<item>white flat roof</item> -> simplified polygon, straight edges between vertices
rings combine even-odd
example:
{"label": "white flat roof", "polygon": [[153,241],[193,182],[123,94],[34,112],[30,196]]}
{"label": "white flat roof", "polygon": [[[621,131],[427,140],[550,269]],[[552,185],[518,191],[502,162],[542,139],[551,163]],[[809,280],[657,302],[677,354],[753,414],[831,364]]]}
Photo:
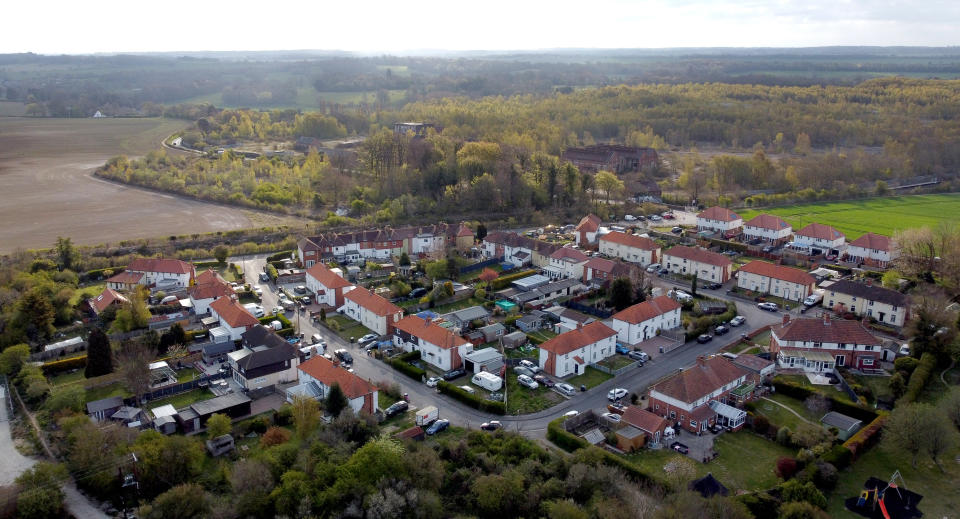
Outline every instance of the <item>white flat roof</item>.
{"label": "white flat roof", "polygon": [[158,361],[149,364],[149,368],[151,371],[161,369],[167,368],[168,369],[170,368],[167,362],[165,361]]}
{"label": "white flat roof", "polygon": [[151,409],[151,413],[152,413],[155,419],[168,416],[173,416],[177,414],[177,411],[172,404],[168,404]]}

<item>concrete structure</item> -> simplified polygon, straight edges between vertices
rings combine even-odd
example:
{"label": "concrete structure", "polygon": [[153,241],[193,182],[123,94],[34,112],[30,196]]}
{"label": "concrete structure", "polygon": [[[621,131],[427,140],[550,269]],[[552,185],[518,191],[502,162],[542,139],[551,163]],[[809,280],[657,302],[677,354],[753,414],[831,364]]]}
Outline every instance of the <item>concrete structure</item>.
{"label": "concrete structure", "polygon": [[661,247],[652,239],[620,232],[611,232],[599,237],[599,252],[606,255],[619,258],[632,263],[637,263],[644,267],[652,263],[658,263],[661,255]]}
{"label": "concrete structure", "polygon": [[393,332],[393,344],[405,351],[421,351],[421,359],[443,371],[447,371],[459,368],[463,365],[463,357],[474,349],[470,342],[433,322],[416,316],[408,316],[396,323]]}
{"label": "concrete structure", "polygon": [[835,320],[825,313],[823,317],[791,320],[789,314],[785,314],[781,324],[771,327],[770,353],[776,356],[778,364],[781,368],[792,368],[814,373],[831,372],[838,366],[846,366],[859,369],[878,369],[878,360],[881,354],[882,341],[867,330],[860,321]]}
{"label": "concrete structure", "polygon": [[844,250],[846,246],[844,234],[830,226],[817,223],[811,223],[799,231],[795,232],[792,247],[799,250],[808,251],[813,254],[834,254],[839,256]]}
{"label": "concrete structure", "polygon": [[243,333],[247,331],[250,327],[259,326],[259,322],[252,314],[236,301],[227,296],[219,298],[209,305],[211,315],[218,318],[221,327],[227,331],[231,340],[240,340]]}
{"label": "concrete structure", "polygon": [[681,305],[669,297],[659,296],[625,309],[613,315],[612,327],[617,333],[617,340],[625,344],[634,345],[657,335],[661,330],[674,329],[681,325]]}
{"label": "concrete structure", "polygon": [[891,262],[899,257],[900,251],[889,237],[872,233],[866,233],[848,244],[846,251],[849,261],[853,261],[875,267],[884,268],[888,266]]}
{"label": "concrete structure", "polygon": [[790,301],[802,302],[807,296],[811,295],[816,287],[816,281],[814,277],[801,270],[760,261],[752,261],[739,269],[737,276],[737,286],[742,289],[749,290],[763,294],[769,294]]}
{"label": "concrete structure", "polygon": [[403,316],[402,309],[379,296],[362,287],[357,287],[344,295],[344,305],[338,309],[339,312],[359,322],[364,326],[379,335],[386,335],[392,332],[394,326]]}
{"label": "concrete structure", "polygon": [[697,215],[697,229],[700,231],[706,231],[720,233],[727,237],[731,237],[739,234],[743,226],[743,220],[738,214],[726,208],[715,206],[707,209],[701,212]]}
{"label": "concrete structure", "polygon": [[[656,414],[680,425],[691,432],[701,432],[717,422],[737,430],[745,424],[746,413],[738,409],[730,410],[725,402],[733,403],[735,399],[730,394],[746,382],[746,373],[726,359],[720,356],[715,356],[708,358],[700,356],[693,367],[687,368],[656,383],[650,388],[649,410]],[[728,407],[721,407],[712,403],[721,404]],[[722,417],[718,410],[724,411]]]}
{"label": "concrete structure", "polygon": [[348,371],[338,367],[331,361],[321,356],[316,356],[305,362],[298,367],[300,374],[299,379],[301,383],[298,387],[306,390],[317,399],[326,399],[333,384],[337,384],[347,398],[351,409],[356,413],[365,412],[371,414],[375,413],[378,408],[378,388],[371,383]]}
{"label": "concrete structure", "polygon": [[344,297],[346,293],[356,287],[339,275],[335,273],[324,264],[319,261],[308,268],[305,275],[305,280],[306,286],[314,295],[315,302],[320,305],[324,305],[334,309],[339,308],[344,305],[345,301]]}
{"label": "concrete structure", "polygon": [[539,363],[543,370],[549,374],[558,377],[581,374],[587,366],[591,365],[615,354],[617,332],[601,322],[595,322],[558,335],[541,344]]}
{"label": "concrete structure", "polygon": [[139,273],[143,275],[138,284],[150,286],[161,284],[185,288],[191,285],[196,275],[194,264],[175,259],[141,258],[137,258],[130,262],[126,269],[127,273]]}
{"label": "concrete structure", "polygon": [[792,234],[792,227],[781,218],[774,215],[766,214],[760,214],[745,223],[743,231],[743,238],[745,241],[760,240],[773,244],[785,243],[789,240]]}
{"label": "concrete structure", "polygon": [[671,272],[690,276],[697,274],[699,280],[723,283],[731,278],[732,262],[727,256],[696,247],[681,246],[677,245],[667,250],[663,254],[664,266]]}
{"label": "concrete structure", "polygon": [[865,317],[873,319],[880,323],[898,327],[903,327],[910,318],[910,297],[899,292],[874,285],[870,282],[860,283],[848,280],[837,280],[824,288],[824,297],[821,303],[824,308],[845,312],[850,312],[860,317]]}

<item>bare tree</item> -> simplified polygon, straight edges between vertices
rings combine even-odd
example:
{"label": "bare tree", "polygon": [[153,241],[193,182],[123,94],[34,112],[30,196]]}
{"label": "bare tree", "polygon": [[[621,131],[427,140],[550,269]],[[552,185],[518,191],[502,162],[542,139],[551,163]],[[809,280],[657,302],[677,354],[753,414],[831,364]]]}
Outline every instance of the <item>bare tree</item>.
{"label": "bare tree", "polygon": [[144,394],[150,389],[151,382],[149,364],[156,356],[156,351],[154,347],[134,341],[127,340],[122,342],[118,351],[116,361],[117,369],[126,388],[134,393],[138,406]]}

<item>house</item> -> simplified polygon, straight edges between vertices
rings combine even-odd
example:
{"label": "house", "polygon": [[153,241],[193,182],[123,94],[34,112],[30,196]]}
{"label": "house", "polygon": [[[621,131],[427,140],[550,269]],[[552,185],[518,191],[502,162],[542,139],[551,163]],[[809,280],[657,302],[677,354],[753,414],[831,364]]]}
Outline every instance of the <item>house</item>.
{"label": "house", "polygon": [[581,279],[583,274],[583,266],[590,258],[580,250],[569,247],[562,247],[553,252],[549,257],[549,265],[544,268],[545,273],[552,279],[561,279],[570,278]]}
{"label": "house", "polygon": [[728,238],[740,234],[743,226],[743,221],[741,216],[727,208],[717,206],[713,206],[701,212],[697,216],[697,229],[700,231],[707,231],[713,233],[719,233]]}
{"label": "house", "polygon": [[899,257],[900,252],[893,242],[890,237],[872,233],[866,233],[848,244],[846,252],[849,260],[871,266],[883,268],[887,267],[891,262]]}
{"label": "house", "polygon": [[553,307],[544,311],[555,317],[557,321],[553,328],[555,333],[561,334],[567,331],[574,330],[581,326],[585,326],[596,321],[594,317],[570,308],[560,307]]}
{"label": "house", "polygon": [[584,273],[582,279],[585,284],[598,285],[605,285],[619,277],[635,278],[637,274],[637,267],[632,265],[594,256],[583,266]]}
{"label": "house", "polygon": [[575,228],[575,241],[578,246],[583,247],[597,242],[598,234],[602,221],[599,216],[592,214],[588,214],[582,218]]}
{"label": "house", "polygon": [[260,324],[258,320],[246,309],[238,302],[230,297],[220,297],[209,305],[211,315],[217,317],[222,328],[229,332],[229,338],[235,341],[241,339],[241,335],[250,328]]}
{"label": "house", "polygon": [[465,371],[469,374],[474,374],[483,371],[490,373],[499,375],[504,365],[504,356],[495,348],[482,348],[484,349],[474,350],[464,355],[463,359]]}
{"label": "house", "polygon": [[141,281],[144,277],[144,274],[140,272],[135,272],[125,271],[108,278],[106,282],[107,288],[127,292],[134,290],[136,286],[142,284]]}
{"label": "house", "polygon": [[681,246],[677,245],[671,248],[663,253],[664,266],[671,272],[690,276],[697,275],[700,281],[709,281],[723,283],[729,280],[731,276],[732,262],[729,257],[697,247]]}
{"label": "house", "polygon": [[111,418],[115,412],[124,406],[122,397],[110,397],[86,403],[87,413],[94,422],[101,422]]}
{"label": "house", "polygon": [[245,389],[257,389],[297,381],[298,352],[294,346],[265,326],[257,325],[241,335],[243,348],[227,354],[232,369],[233,379]]}
{"label": "house", "polygon": [[316,397],[321,400],[327,398],[331,387],[336,383],[349,401],[349,407],[356,413],[364,412],[372,415],[378,410],[378,388],[366,380],[348,371],[337,366],[331,361],[321,356],[316,356],[305,362],[299,366],[301,386],[310,386]]}
{"label": "house", "polygon": [[775,373],[776,362],[763,358],[757,355],[741,354],[736,356],[732,361],[735,365],[739,367],[748,374],[748,379],[758,385],[772,377]]}
{"label": "house", "polygon": [[443,371],[447,371],[460,368],[463,363],[463,356],[473,350],[473,345],[468,341],[431,321],[415,316],[408,316],[397,322],[393,330],[393,341],[396,346],[408,352],[413,351],[421,351],[421,359]]}
{"label": "house", "polygon": [[606,255],[645,266],[658,262],[661,254],[661,247],[650,238],[619,232],[611,232],[599,237],[599,252]]}
{"label": "house", "polygon": [[702,357],[697,358],[696,365],[662,379],[650,388],[648,409],[658,415],[666,418],[693,433],[701,432],[715,424],[727,426],[738,431],[745,423],[746,415],[744,411],[728,404],[746,399],[753,391],[754,385],[748,382],[746,373],[722,356]]}
{"label": "house", "polygon": [[111,307],[118,307],[123,305],[129,303],[128,299],[110,287],[104,289],[104,291],[96,297],[88,300],[89,305],[94,314],[98,316]]}
{"label": "house", "polygon": [[656,165],[659,159],[656,150],[652,148],[605,144],[575,147],[568,148],[562,152],[561,157],[562,161],[571,163],[584,173],[595,173],[599,171],[608,171],[618,174],[641,171],[642,169]]}
{"label": "house", "polygon": [[186,288],[192,284],[196,275],[194,264],[175,259],[155,258],[137,258],[130,262],[126,269],[127,272],[144,274],[139,283],[149,286]]}
{"label": "house", "polygon": [[478,329],[483,334],[484,342],[489,342],[496,341],[505,334],[506,330],[505,326],[501,323],[494,323]]}
{"label": "house", "polygon": [[378,335],[386,335],[392,332],[394,326],[403,316],[403,310],[383,298],[362,287],[357,287],[344,295],[344,305],[337,310],[358,322]]}
{"label": "house", "polygon": [[[464,233],[463,227],[441,223],[436,225],[396,228],[387,227],[376,229],[348,232],[332,232],[304,238],[299,241],[297,252],[301,265],[308,268],[319,262],[329,260],[343,261],[376,260],[388,260],[406,253],[412,257],[422,257],[435,256],[442,253],[448,248],[457,244],[458,235]],[[462,242],[466,242],[466,236],[459,236]]]}
{"label": "house", "polygon": [[781,218],[774,215],[764,213],[756,216],[744,224],[743,232],[743,239],[746,241],[760,240],[767,243],[776,244],[788,242],[792,233],[792,227]]}
{"label": "house", "polygon": [[617,332],[601,322],[595,322],[561,334],[548,340],[540,345],[539,363],[545,372],[557,377],[565,377],[572,374],[582,374],[586,367],[602,360],[615,354]]}
{"label": "house", "polygon": [[903,327],[910,317],[910,297],[894,290],[875,285],[869,279],[864,283],[847,280],[837,280],[824,288],[824,297],[821,303],[825,308],[842,312],[849,312],[859,317],[866,317],[886,325]]}
{"label": "house", "polygon": [[845,249],[845,235],[839,231],[830,226],[817,223],[811,223],[799,231],[795,232],[792,247],[799,250],[808,251],[811,255],[820,254],[829,255],[831,254],[839,256]]}
{"label": "house", "polygon": [[872,369],[876,367],[881,353],[882,341],[869,332],[861,321],[831,319],[829,313],[824,313],[822,317],[791,320],[789,314],[784,314],[782,323],[771,327],[770,353],[776,356],[778,365],[782,368],[792,368],[815,373],[832,372],[835,367],[846,366],[858,369]]}
{"label": "house", "polygon": [[201,430],[213,414],[222,414],[234,419],[246,416],[251,414],[251,398],[241,393],[230,393],[214,398],[193,403],[188,407],[177,412],[174,418],[185,434]]}
{"label": "house", "polygon": [[846,441],[862,427],[862,422],[856,419],[840,413],[831,411],[825,414],[820,421],[825,427],[838,429],[838,439],[842,441]]}
{"label": "house", "polygon": [[456,232],[455,237],[455,242],[454,246],[460,251],[469,251],[473,246],[475,242],[475,234],[465,223],[461,223]]}
{"label": "house", "polygon": [[669,427],[669,422],[663,417],[650,411],[634,406],[628,406],[621,417],[623,422],[643,432],[648,442],[655,443],[659,443],[664,434],[667,427]]}
{"label": "house", "polygon": [[816,279],[806,272],[793,268],[760,261],[752,261],[739,269],[737,276],[737,286],[742,289],[779,297],[785,300],[801,302],[808,296],[812,294],[816,286]]}
{"label": "house", "polygon": [[617,340],[625,344],[634,345],[658,335],[661,330],[676,328],[682,324],[681,317],[681,305],[667,296],[659,296],[631,306],[613,315],[612,327],[617,333]]}
{"label": "house", "polygon": [[311,292],[315,294],[315,300],[317,304],[335,309],[344,305],[344,295],[355,287],[350,283],[346,279],[335,273],[322,262],[317,262],[308,268],[305,275],[305,280],[306,286]]}
{"label": "house", "polygon": [[451,323],[456,328],[463,330],[469,328],[472,322],[476,320],[486,321],[489,316],[489,312],[483,307],[478,305],[449,313],[442,316],[446,321]]}
{"label": "house", "polygon": [[530,333],[541,329],[544,325],[544,320],[542,314],[536,314],[532,313],[517,319],[515,323],[518,329],[526,333]]}
{"label": "house", "polygon": [[487,235],[482,244],[482,252],[485,258],[501,258],[505,261],[518,266],[530,264],[544,269],[550,265],[550,256],[562,247],[557,244],[550,243],[512,232],[495,232]]}
{"label": "house", "polygon": [[205,315],[210,313],[210,304],[222,297],[236,299],[235,291],[217,272],[208,270],[197,276],[195,284],[188,289],[188,296],[194,309],[195,314],[200,315]]}

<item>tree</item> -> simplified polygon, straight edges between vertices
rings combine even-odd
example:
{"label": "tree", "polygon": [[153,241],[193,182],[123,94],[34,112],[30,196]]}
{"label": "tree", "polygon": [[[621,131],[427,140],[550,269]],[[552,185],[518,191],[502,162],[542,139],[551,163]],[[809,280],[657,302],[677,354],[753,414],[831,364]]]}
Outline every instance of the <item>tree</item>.
{"label": "tree", "polygon": [[634,291],[631,281],[625,277],[618,277],[613,282],[611,286],[609,302],[617,311],[623,310],[631,305],[633,301]]}
{"label": "tree", "polygon": [[25,325],[27,335],[38,340],[48,339],[54,332],[55,311],[50,299],[40,287],[35,287],[22,295],[17,305],[18,315],[16,321]]}
{"label": "tree", "polygon": [[231,420],[227,415],[219,413],[213,413],[206,422],[207,434],[209,438],[215,438],[230,433],[232,429],[232,424]]}
{"label": "tree", "polygon": [[335,381],[330,388],[325,403],[325,408],[333,417],[338,417],[344,409],[348,407],[349,403],[339,384]]}
{"label": "tree", "polygon": [[829,519],[829,515],[824,511],[809,503],[805,502],[789,502],[783,504],[780,508],[780,512],[779,519]]}
{"label": "tree", "polygon": [[112,326],[114,330],[125,333],[134,330],[146,328],[151,315],[146,303],[147,289],[141,286],[130,296],[130,302],[123,305],[121,309],[117,311],[116,318]]}
{"label": "tree", "polygon": [[481,223],[477,225],[476,233],[475,233],[477,241],[482,241],[486,236],[488,231],[485,224]]}
{"label": "tree", "polygon": [[160,336],[157,355],[162,356],[166,355],[169,349],[176,346],[181,346],[185,345],[187,341],[185,331],[179,323],[176,323]]}
{"label": "tree", "polygon": [[113,354],[109,338],[101,329],[96,328],[92,330],[88,339],[87,362],[84,373],[85,378],[92,378],[108,374],[113,371]]}
{"label": "tree", "polygon": [[10,376],[16,375],[29,357],[30,353],[30,349],[28,345],[24,344],[19,344],[6,348],[0,355],[0,373]]}
{"label": "tree", "polygon": [[822,492],[810,481],[803,483],[798,479],[792,479],[780,485],[781,493],[781,498],[783,502],[806,502],[822,509],[826,508],[827,501]]}
{"label": "tree", "polygon": [[949,304],[945,299],[938,297],[923,297],[916,309],[913,319],[908,327],[909,335],[912,335],[910,354],[915,358],[920,358],[924,352],[929,351],[941,359],[949,353],[949,348],[955,336],[953,316],[945,308]]}
{"label": "tree", "polygon": [[884,273],[881,280],[883,287],[895,290],[899,288],[900,280],[902,278],[902,274],[895,270],[891,269]]}
{"label": "tree", "polygon": [[619,196],[625,188],[625,184],[614,173],[607,171],[598,171],[594,179],[596,187],[604,192],[606,204],[609,204],[611,197]]}
{"label": "tree", "polygon": [[694,296],[698,295],[697,294],[698,278],[698,274],[696,271],[693,275],[693,277],[691,285],[691,294]]}
{"label": "tree", "polygon": [[775,472],[777,476],[785,480],[790,479],[796,472],[798,468],[797,462],[794,458],[782,457],[776,461]]}
{"label": "tree", "polygon": [[960,388],[955,387],[952,388],[947,396],[941,400],[940,407],[944,413],[944,416],[948,418],[954,425],[956,428],[960,429]]}
{"label": "tree", "polygon": [[548,501],[543,505],[547,511],[547,517],[550,519],[589,519],[591,516],[571,499]]}
{"label": "tree", "polygon": [[229,251],[227,247],[223,245],[219,245],[214,248],[214,256],[218,263],[222,265],[225,264],[228,257]]}
{"label": "tree", "polygon": [[37,519],[60,516],[63,506],[64,494],[60,487],[68,477],[66,469],[61,465],[41,461],[15,479],[20,490],[17,496],[17,516],[22,518]]}
{"label": "tree", "polygon": [[75,263],[79,258],[79,254],[75,251],[70,238],[57,237],[56,249],[59,269],[62,270],[75,270]]}
{"label": "tree", "polygon": [[811,152],[811,140],[808,134],[801,132],[797,135],[796,141],[796,145],[793,152],[803,155],[805,155]]}
{"label": "tree", "polygon": [[155,350],[151,347],[135,341],[123,341],[117,353],[117,369],[126,388],[134,394],[138,404],[144,394],[149,390],[151,382],[149,364],[156,357]]}
{"label": "tree", "polygon": [[906,405],[897,406],[889,416],[884,426],[883,440],[888,448],[910,455],[912,468],[916,468],[918,456],[926,447],[925,435],[920,433],[925,423],[926,404],[911,403]]}
{"label": "tree", "polygon": [[932,407],[928,407],[924,412],[922,416],[922,431],[920,435],[924,437],[924,449],[942,473],[946,473],[940,462],[940,456],[944,453],[952,449],[956,442],[957,433],[952,424],[947,418],[941,414],[937,408]]}
{"label": "tree", "polygon": [[294,423],[296,427],[296,431],[298,439],[305,440],[315,430],[320,420],[320,413],[317,401],[311,398],[301,395],[294,396],[293,403],[292,402]]}
{"label": "tree", "polygon": [[903,375],[899,370],[891,376],[888,382],[888,386],[895,400],[903,396],[906,390],[906,384]]}
{"label": "tree", "polygon": [[411,265],[411,261],[407,252],[402,252],[399,261],[399,266],[409,266]]}
{"label": "tree", "polygon": [[140,508],[139,515],[147,519],[190,519],[198,517],[206,517],[210,511],[211,505],[210,496],[200,485],[193,483],[186,483],[174,487],[160,495],[150,504]]}

